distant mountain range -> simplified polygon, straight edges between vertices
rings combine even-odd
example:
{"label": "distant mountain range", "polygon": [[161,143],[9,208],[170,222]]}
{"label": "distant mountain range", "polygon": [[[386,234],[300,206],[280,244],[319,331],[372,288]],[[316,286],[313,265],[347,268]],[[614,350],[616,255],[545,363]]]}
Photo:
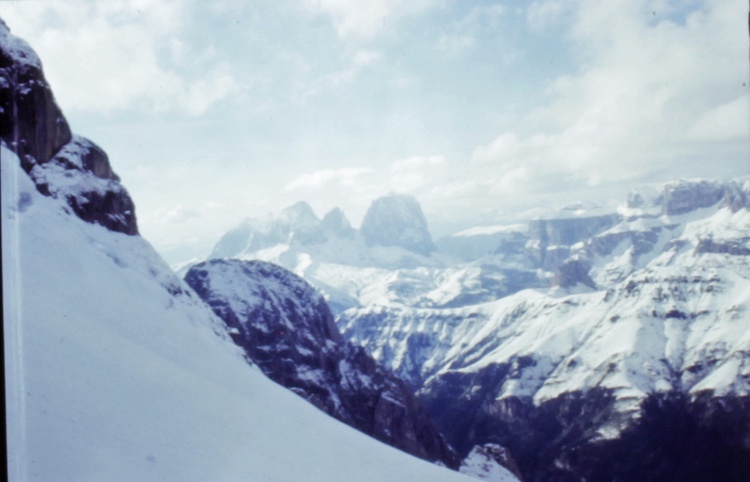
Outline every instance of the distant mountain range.
{"label": "distant mountain range", "polygon": [[[678,424],[694,424],[695,430],[679,440],[681,453],[663,467],[649,468],[656,480],[669,480],[669,463],[685,465],[687,480],[702,480],[695,474],[721,474],[720,480],[744,480],[750,468],[718,462],[725,453],[749,453],[742,434],[749,434],[750,350],[750,181],[744,179],[724,181],[692,180],[670,182],[633,191],[618,209],[575,205],[530,221],[526,225],[478,227],[433,242],[416,200],[401,195],[375,200],[365,219],[378,219],[377,225],[411,226],[412,234],[385,244],[366,223],[358,232],[343,221],[345,236],[326,230],[307,205],[303,236],[298,236],[295,223],[286,223],[282,235],[258,244],[249,220],[222,238],[212,256],[268,260],[286,267],[319,287],[330,303],[343,334],[409,382],[452,445],[463,455],[479,444],[497,443],[510,449],[526,480],[644,480],[632,475],[648,468],[626,458],[616,462],[600,455],[603,450],[628,450],[630,459],[647,460],[649,455],[633,448],[656,429],[640,425],[647,415],[662,416],[664,407],[674,407]],[[707,450],[700,441],[728,419],[742,429]],[[237,249],[223,249],[231,238]],[[684,458],[699,451],[707,456]]]}

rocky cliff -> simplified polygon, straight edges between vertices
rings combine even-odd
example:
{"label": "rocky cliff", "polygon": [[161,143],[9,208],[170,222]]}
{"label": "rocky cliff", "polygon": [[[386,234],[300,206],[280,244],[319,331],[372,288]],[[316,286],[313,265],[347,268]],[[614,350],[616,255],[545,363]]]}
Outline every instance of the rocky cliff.
{"label": "rocky cliff", "polygon": [[293,391],[336,418],[382,441],[419,457],[457,468],[457,457],[444,441],[408,386],[378,364],[361,348],[344,341],[322,296],[304,280],[276,265],[259,261],[213,260],[191,267],[184,279],[228,326],[235,342],[243,348],[249,360],[258,366],[271,379]]}
{"label": "rocky cliff", "polygon": [[391,194],[374,200],[365,215],[360,231],[367,244],[371,246],[397,246],[427,256],[436,249],[428,229],[426,220],[418,202],[412,196]]}
{"label": "rocky cliff", "polygon": [[40,60],[25,42],[11,35],[6,25],[0,19],[0,138],[20,159],[22,168],[31,177],[40,193],[64,200],[72,212],[85,221],[102,225],[110,230],[133,235],[138,232],[133,202],[111,167],[104,151],[87,139],[72,135],[68,124],[57,105],[52,92],[44,76]]}

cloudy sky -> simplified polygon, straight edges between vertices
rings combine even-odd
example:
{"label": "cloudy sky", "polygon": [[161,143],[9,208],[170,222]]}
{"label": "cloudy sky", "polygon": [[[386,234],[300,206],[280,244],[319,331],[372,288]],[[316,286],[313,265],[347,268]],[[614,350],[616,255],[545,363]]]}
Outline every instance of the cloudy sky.
{"label": "cloudy sky", "polygon": [[634,185],[693,177],[725,178],[750,175],[750,108],[747,0],[539,0],[535,1],[405,0],[275,0],[271,1],[203,0],[2,0],[0,14],[14,33],[29,41],[42,59],[48,79],[74,131],[102,145],[135,200],[141,231],[171,262],[207,252],[220,235],[244,218],[271,214],[299,200],[309,201],[319,216],[339,205],[356,227],[373,198],[392,192],[410,193],[420,200],[435,234],[512,220],[533,207],[623,196]]}

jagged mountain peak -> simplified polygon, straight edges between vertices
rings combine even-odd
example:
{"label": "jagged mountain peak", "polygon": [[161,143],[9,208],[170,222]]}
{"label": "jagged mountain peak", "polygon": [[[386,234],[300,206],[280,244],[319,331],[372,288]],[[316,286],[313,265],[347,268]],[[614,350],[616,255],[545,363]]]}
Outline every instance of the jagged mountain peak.
{"label": "jagged mountain peak", "polygon": [[300,201],[282,210],[279,216],[279,221],[291,227],[303,227],[320,224],[320,221],[307,201]]}
{"label": "jagged mountain peak", "polygon": [[321,224],[325,230],[332,233],[336,236],[341,238],[353,236],[355,232],[346,216],[340,208],[337,207],[330,210],[323,218]]}
{"label": "jagged mountain peak", "polygon": [[427,223],[419,203],[414,196],[393,193],[374,200],[365,215],[360,231],[366,243],[371,246],[397,246],[424,255],[428,256],[436,249],[428,229]]}

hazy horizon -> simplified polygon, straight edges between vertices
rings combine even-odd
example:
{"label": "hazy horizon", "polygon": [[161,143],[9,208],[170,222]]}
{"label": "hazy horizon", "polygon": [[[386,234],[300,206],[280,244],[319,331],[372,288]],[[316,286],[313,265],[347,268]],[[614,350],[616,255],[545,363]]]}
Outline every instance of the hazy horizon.
{"label": "hazy horizon", "polygon": [[56,1],[0,3],[0,15],[14,34],[26,40],[39,54],[55,96],[74,132],[102,145],[135,201],[141,233],[161,252],[204,254],[221,235],[247,217],[260,217],[306,200],[319,216],[338,206],[357,227],[371,201],[390,192],[408,193],[419,199],[434,235],[509,220],[536,206],[564,205],[576,201],[620,199],[634,186],[683,178],[729,178],[750,174],[750,109],[747,18],[747,2],[542,0],[520,6],[510,1],[474,2],[374,0],[365,5],[338,0],[307,0],[275,2],[118,0],[104,2]]}

